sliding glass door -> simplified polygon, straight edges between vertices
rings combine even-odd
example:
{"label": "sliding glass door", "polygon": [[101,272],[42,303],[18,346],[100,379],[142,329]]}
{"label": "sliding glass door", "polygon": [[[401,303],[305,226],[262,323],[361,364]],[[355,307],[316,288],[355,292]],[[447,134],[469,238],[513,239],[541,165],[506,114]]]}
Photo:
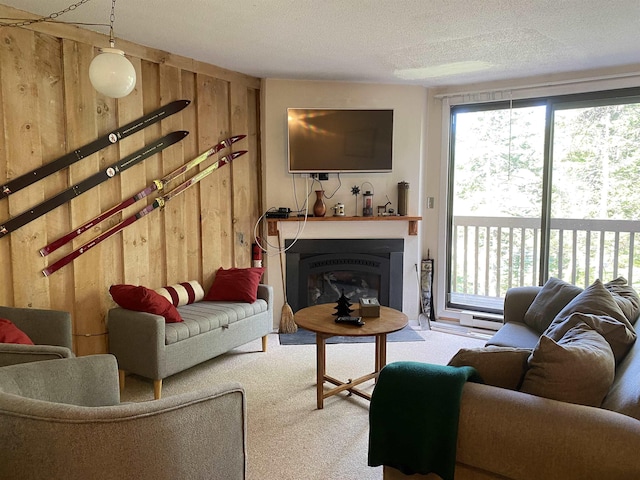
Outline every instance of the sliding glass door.
{"label": "sliding glass door", "polygon": [[447,306],[480,311],[501,312],[505,291],[512,286],[542,284],[550,275],[585,286],[597,278],[608,280],[622,274],[632,282],[640,283],[640,257],[635,246],[639,229],[640,193],[636,193],[640,178],[640,106],[639,90],[587,95],[452,107],[451,124],[451,155],[448,208],[448,275]]}
{"label": "sliding glass door", "polygon": [[640,284],[638,254],[640,250],[635,245],[640,215],[640,103],[627,103],[628,99],[624,103],[595,105],[589,103],[560,105],[555,109],[553,121],[552,161],[548,274],[582,285],[587,285],[597,278],[609,280],[622,274],[631,283]]}

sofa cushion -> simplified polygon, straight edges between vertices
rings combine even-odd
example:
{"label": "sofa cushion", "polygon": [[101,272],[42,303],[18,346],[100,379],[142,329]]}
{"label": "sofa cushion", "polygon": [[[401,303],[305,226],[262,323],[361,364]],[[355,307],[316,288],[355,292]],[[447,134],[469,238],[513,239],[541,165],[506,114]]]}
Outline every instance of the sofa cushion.
{"label": "sofa cushion", "polygon": [[610,292],[606,289],[600,279],[596,281],[577,296],[559,313],[545,332],[547,336],[557,341],[564,335],[567,330],[573,327],[578,319],[567,321],[574,313],[587,314],[582,320],[604,336],[612,348],[617,363],[622,359],[636,339],[636,333]]}
{"label": "sofa cushion", "polygon": [[503,325],[486,344],[486,346],[498,346],[519,348],[523,348],[531,350],[535,347],[538,342],[540,337],[540,333],[523,323],[510,321]]}
{"label": "sofa cushion", "polygon": [[179,312],[184,322],[167,324],[165,328],[165,344],[170,345],[200,334],[220,328],[225,328],[234,323],[244,319],[268,311],[268,303],[262,299],[258,299],[252,303],[220,302],[222,303],[203,301],[179,307]]}
{"label": "sofa cushion", "polygon": [[519,388],[528,366],[527,361],[532,349],[491,346],[478,348],[461,348],[447,364],[451,366],[473,366],[486,384],[516,391]]}
{"label": "sofa cushion", "polygon": [[165,298],[176,307],[189,304],[200,301],[204,298],[204,290],[198,281],[194,280],[188,282],[184,282],[160,288],[155,290],[159,294]]}
{"label": "sofa cushion", "polygon": [[138,286],[122,284],[111,285],[109,290],[113,299],[120,307],[131,310],[145,312],[163,316],[167,323],[181,322],[182,318],[174,306],[165,298],[154,291],[142,286]]}
{"label": "sofa cushion", "polygon": [[615,379],[602,405],[603,408],[617,412],[640,420],[640,342],[636,342],[621,363],[617,366]]}
{"label": "sofa cushion", "polygon": [[218,269],[212,285],[204,299],[208,301],[221,301],[244,302],[251,303],[256,301],[258,285],[264,272],[264,268],[232,268],[226,270],[222,268]]}
{"label": "sofa cushion", "polygon": [[609,291],[629,322],[633,325],[640,314],[640,297],[633,287],[629,286],[626,279],[623,277],[619,277],[603,285]]}
{"label": "sofa cushion", "polygon": [[597,332],[584,323],[577,323],[566,332],[562,338],[556,341],[543,334],[529,359],[529,368],[526,373],[520,391],[527,393],[561,401],[597,407],[601,405],[614,380],[615,370],[615,358],[607,341]]}
{"label": "sofa cushion", "polygon": [[0,343],[22,344],[29,345],[34,345],[33,341],[28,337],[28,335],[18,328],[14,323],[7,319],[0,318]]}
{"label": "sofa cushion", "polygon": [[559,312],[574,298],[581,293],[583,289],[552,276],[542,288],[524,315],[523,322],[541,335],[554,319]]}

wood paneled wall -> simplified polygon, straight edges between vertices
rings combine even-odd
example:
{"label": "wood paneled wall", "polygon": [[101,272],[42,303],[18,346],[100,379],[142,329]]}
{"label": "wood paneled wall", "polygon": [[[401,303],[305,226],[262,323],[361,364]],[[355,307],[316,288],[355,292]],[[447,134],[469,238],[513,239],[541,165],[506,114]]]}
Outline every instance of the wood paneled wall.
{"label": "wood paneled wall", "polygon": [[[115,100],[98,95],[89,82],[88,67],[99,46],[108,46],[108,37],[68,25],[36,24],[27,28],[0,28],[0,184],[51,161],[173,100],[187,99],[192,102],[186,109],[0,201],[0,224],[173,130],[189,130],[187,138],[10,234],[0,239],[0,305],[58,309],[72,312],[76,355],[106,352],[109,346],[105,315],[114,304],[108,292],[111,284],[126,283],[156,288],[181,281],[199,280],[207,290],[218,267],[250,267],[254,225],[262,209],[259,121],[260,79],[120,40],[117,44],[134,64],[138,78],[135,90],[125,98]],[[44,278],[42,269],[126,217],[142,209],[154,196],[135,204],[118,217],[105,222],[44,259],[38,252],[40,248],[147,186],[227,136],[246,133],[249,137],[234,145],[235,149],[247,149],[248,153],[214,173],[167,204],[163,210],[157,210],[110,238],[52,275]],[[14,18],[25,14],[0,4],[0,16]],[[168,188],[172,188],[183,181],[182,177]]]}

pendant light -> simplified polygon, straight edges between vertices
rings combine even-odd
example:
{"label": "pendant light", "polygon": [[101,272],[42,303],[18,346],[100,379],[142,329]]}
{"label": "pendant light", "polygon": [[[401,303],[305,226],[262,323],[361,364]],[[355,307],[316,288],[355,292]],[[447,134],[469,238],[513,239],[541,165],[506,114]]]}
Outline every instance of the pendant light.
{"label": "pendant light", "polygon": [[112,5],[110,19],[110,47],[101,48],[98,55],[92,61],[89,68],[89,77],[92,85],[98,92],[108,97],[115,98],[120,98],[126,96],[134,89],[136,82],[136,74],[135,69],[122,50],[116,49],[113,31],[113,26],[115,19],[115,0],[112,0]]}

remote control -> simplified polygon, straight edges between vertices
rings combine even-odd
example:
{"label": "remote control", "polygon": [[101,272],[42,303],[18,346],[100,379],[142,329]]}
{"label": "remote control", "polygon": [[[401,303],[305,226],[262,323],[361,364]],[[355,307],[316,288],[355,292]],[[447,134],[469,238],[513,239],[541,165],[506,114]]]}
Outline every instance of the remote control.
{"label": "remote control", "polygon": [[361,326],[365,324],[366,323],[362,321],[362,317],[340,316],[335,319],[336,324],[337,323],[342,323],[351,324],[359,326]]}

